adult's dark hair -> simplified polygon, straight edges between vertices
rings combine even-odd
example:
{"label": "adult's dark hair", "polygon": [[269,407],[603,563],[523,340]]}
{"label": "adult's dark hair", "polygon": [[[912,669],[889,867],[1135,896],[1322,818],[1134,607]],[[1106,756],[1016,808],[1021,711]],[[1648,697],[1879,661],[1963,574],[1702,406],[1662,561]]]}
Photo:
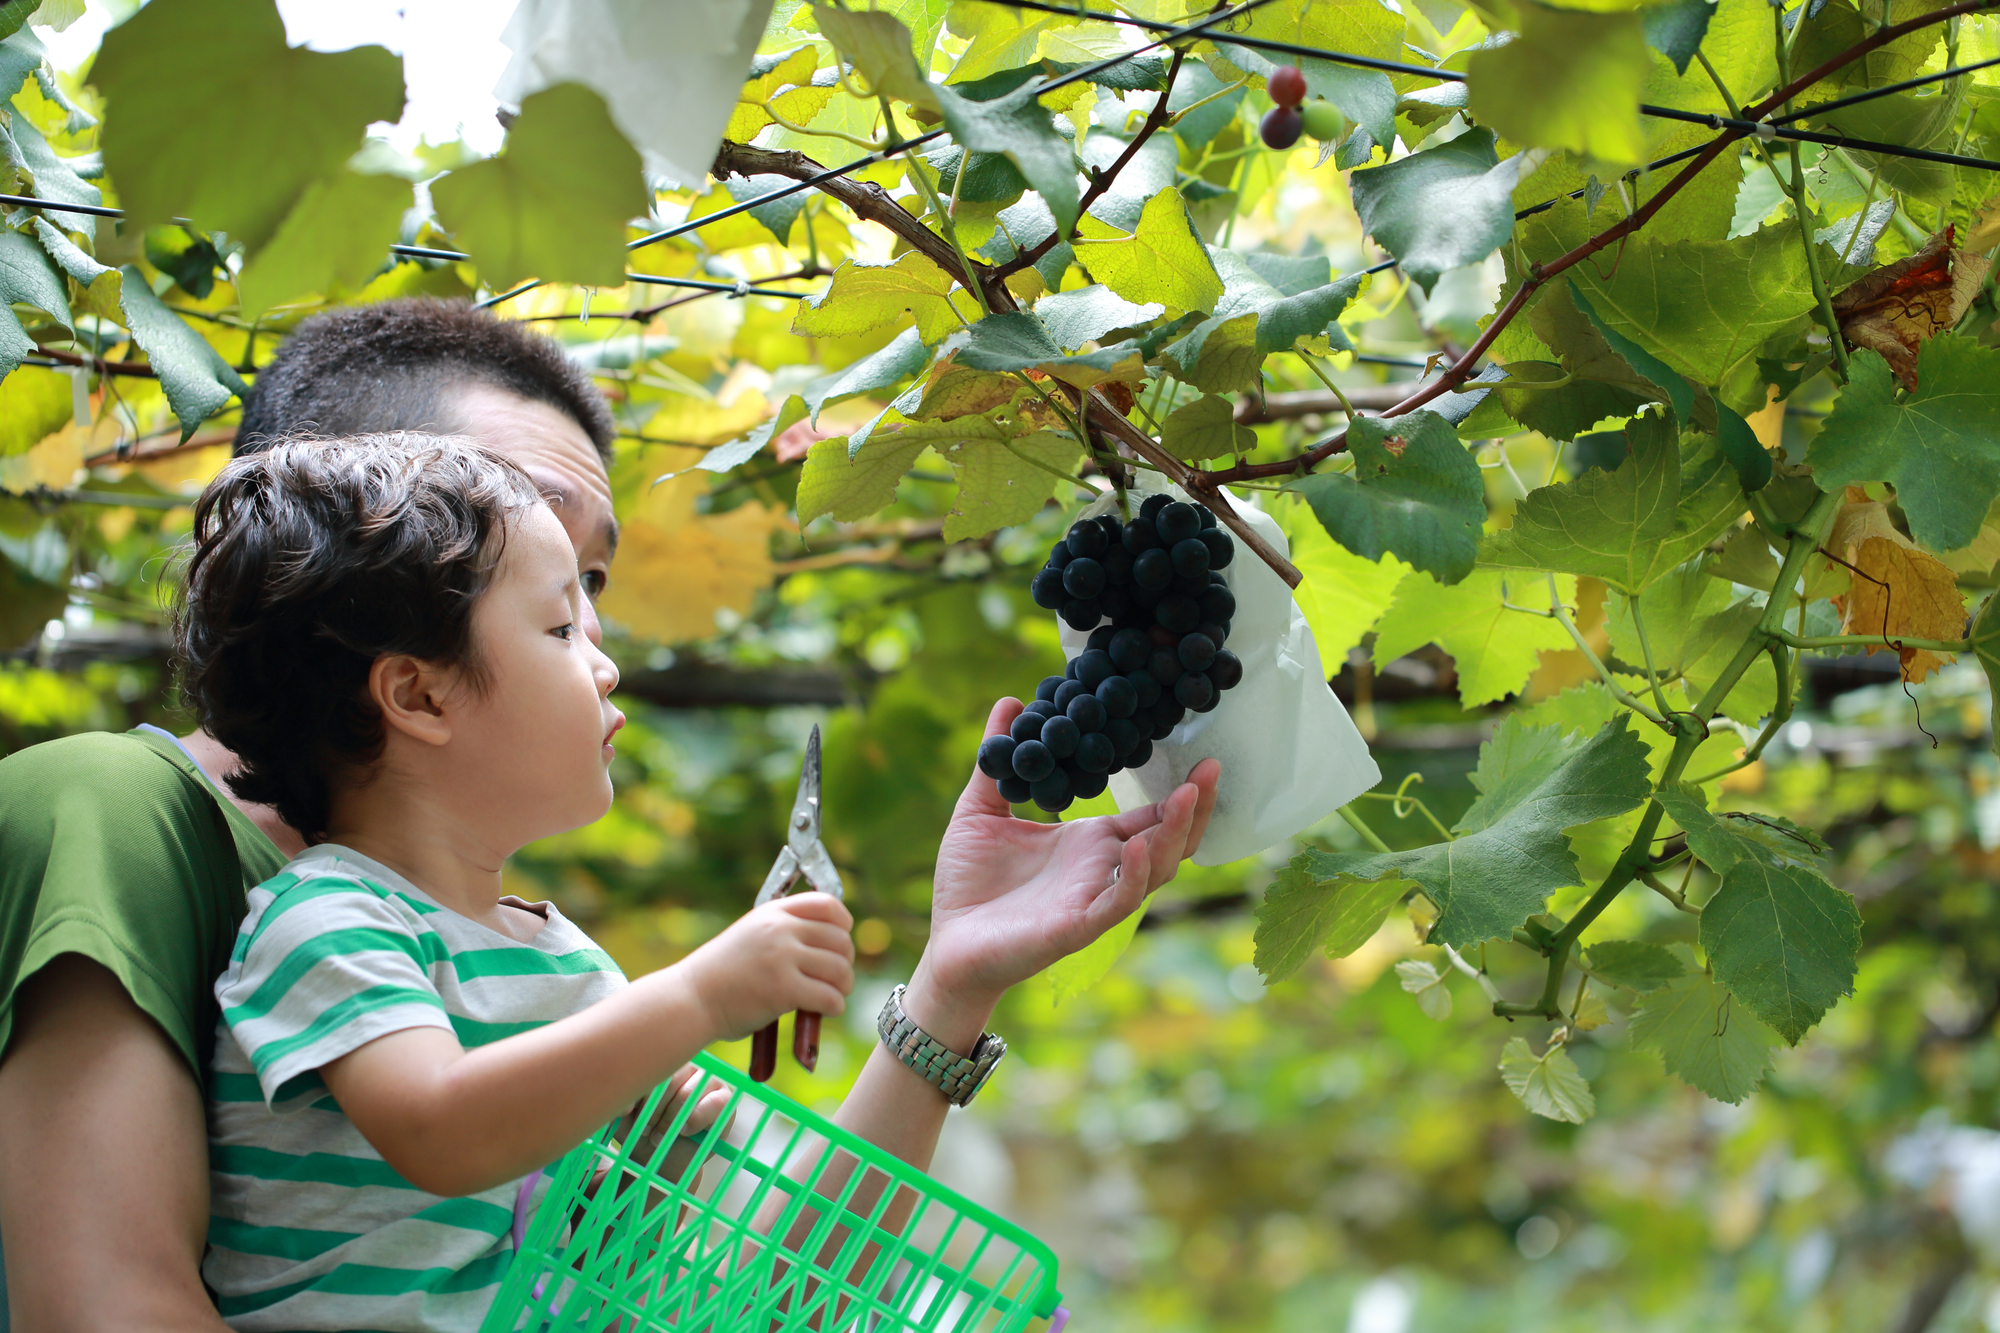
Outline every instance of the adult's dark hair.
{"label": "adult's dark hair", "polygon": [[401,654],[460,670],[475,690],[486,683],[471,632],[473,608],[501,558],[509,513],[541,502],[533,483],[512,463],[480,446],[431,436],[408,434],[284,442],[230,462],[204,491],[195,508],[193,545],[175,614],[183,687],[203,728],[236,754],[242,766],[226,780],[240,798],[270,805],[311,843],[325,836],[334,782],[364,779],[385,745],[383,721],[366,688],[371,665],[380,655]]}
{"label": "adult's dark hair", "polygon": [[260,372],[245,403],[234,449],[239,456],[266,448],[280,440],[305,436],[340,437],[376,432],[413,431],[448,434],[461,428],[449,399],[453,389],[477,382],[555,407],[576,420],[608,464],[615,432],[612,416],[588,375],[568,359],[555,341],[460,302],[419,296],[336,310],[304,320]]}

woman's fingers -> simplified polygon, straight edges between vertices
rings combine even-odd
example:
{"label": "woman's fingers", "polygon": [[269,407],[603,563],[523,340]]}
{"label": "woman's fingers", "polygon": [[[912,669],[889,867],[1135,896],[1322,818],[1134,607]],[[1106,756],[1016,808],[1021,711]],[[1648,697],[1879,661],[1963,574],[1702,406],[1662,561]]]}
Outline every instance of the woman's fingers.
{"label": "woman's fingers", "polygon": [[1217,799],[1221,766],[1218,760],[1209,758],[1196,765],[1187,778],[1197,788],[1198,796],[1184,855],[1191,856],[1198,849],[1214,810]]}
{"label": "woman's fingers", "polygon": [[1190,833],[1198,802],[1198,790],[1191,784],[1184,784],[1168,796],[1163,804],[1164,814],[1161,823],[1147,835],[1150,864],[1149,887],[1155,889],[1171,880],[1177,872],[1180,863],[1191,849]]}

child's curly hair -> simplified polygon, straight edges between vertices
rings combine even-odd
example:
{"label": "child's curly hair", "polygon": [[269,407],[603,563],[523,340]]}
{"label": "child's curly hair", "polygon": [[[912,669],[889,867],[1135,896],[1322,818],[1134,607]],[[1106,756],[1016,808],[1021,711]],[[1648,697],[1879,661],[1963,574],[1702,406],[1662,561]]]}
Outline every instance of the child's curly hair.
{"label": "child's curly hair", "polygon": [[310,843],[324,839],[334,781],[365,776],[384,745],[383,723],[366,684],[375,659],[393,653],[459,669],[474,689],[486,684],[471,634],[472,610],[502,557],[509,514],[543,500],[521,469],[486,449],[450,438],[406,433],[288,442],[234,460],[210,483],[196,504],[192,546],[176,608],[176,648],[185,692],[202,727],[236,754],[242,766],[225,780],[242,799],[269,804]]}

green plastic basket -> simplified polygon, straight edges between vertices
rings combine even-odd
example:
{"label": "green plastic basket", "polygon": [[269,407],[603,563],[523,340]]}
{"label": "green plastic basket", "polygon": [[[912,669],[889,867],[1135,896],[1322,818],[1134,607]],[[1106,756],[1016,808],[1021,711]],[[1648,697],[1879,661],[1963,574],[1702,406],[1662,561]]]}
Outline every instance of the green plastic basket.
{"label": "green plastic basket", "polygon": [[[855,1333],[1012,1333],[1041,1318],[1057,1333],[1068,1316],[1055,1285],[1057,1262],[1044,1242],[708,1054],[698,1054],[691,1089],[678,1112],[649,1134],[619,1137],[620,1126],[651,1125],[666,1089],[656,1089],[634,1120],[616,1121],[563,1159],[525,1230],[526,1190],[517,1217],[517,1253],[482,1333],[637,1333],[641,1330]],[[699,1096],[718,1085],[730,1089],[729,1105],[705,1134],[680,1141],[678,1151],[648,1153],[640,1139],[673,1144]],[[915,1200],[907,1222],[892,1230],[884,1221],[893,1199]]]}

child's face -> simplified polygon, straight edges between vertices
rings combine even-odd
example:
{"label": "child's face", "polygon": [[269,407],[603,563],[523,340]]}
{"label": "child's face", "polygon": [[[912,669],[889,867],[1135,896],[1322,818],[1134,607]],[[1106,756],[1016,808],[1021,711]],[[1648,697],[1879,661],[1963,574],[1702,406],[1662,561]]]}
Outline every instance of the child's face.
{"label": "child's face", "polygon": [[484,693],[467,691],[459,702],[452,746],[459,774],[482,821],[517,845],[594,822],[608,809],[612,794],[608,766],[613,755],[612,736],[625,720],[607,698],[619,680],[616,666],[583,632],[589,618],[573,546],[550,508],[540,504],[514,514],[496,575],[473,611],[473,638],[489,679]]}

